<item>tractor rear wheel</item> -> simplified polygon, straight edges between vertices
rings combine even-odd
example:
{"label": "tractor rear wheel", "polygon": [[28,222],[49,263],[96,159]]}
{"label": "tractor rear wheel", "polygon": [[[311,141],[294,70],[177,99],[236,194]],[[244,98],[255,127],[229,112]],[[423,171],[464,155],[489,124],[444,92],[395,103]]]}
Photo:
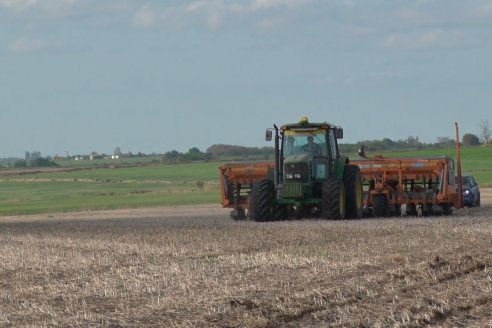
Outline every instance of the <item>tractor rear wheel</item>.
{"label": "tractor rear wheel", "polygon": [[335,179],[329,179],[323,186],[323,192],[321,208],[322,210],[322,217],[324,218],[338,220],[345,218],[345,188],[343,183]]}
{"label": "tractor rear wheel", "polygon": [[258,222],[262,222],[274,219],[274,206],[273,202],[275,198],[274,183],[270,180],[260,180],[254,184],[251,193],[251,208],[249,212],[251,219]]}
{"label": "tractor rear wheel", "polygon": [[354,165],[347,165],[345,168],[343,177],[345,190],[346,200],[346,218],[353,218],[358,219],[362,217],[363,207],[362,195],[363,195],[362,177],[359,166]]}
{"label": "tractor rear wheel", "polygon": [[373,199],[373,216],[376,217],[388,217],[389,215],[389,207],[388,200],[385,194],[378,194],[380,195],[375,195]]}

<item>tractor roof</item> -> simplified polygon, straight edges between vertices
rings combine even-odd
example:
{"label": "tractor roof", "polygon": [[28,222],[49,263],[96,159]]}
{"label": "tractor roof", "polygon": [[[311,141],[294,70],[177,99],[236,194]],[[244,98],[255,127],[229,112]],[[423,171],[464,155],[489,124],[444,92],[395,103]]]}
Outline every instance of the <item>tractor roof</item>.
{"label": "tractor roof", "polygon": [[307,117],[303,116],[302,116],[299,121],[300,122],[296,123],[286,124],[281,127],[282,130],[299,129],[331,129],[340,128],[335,125],[326,122],[320,123],[313,123],[308,121]]}

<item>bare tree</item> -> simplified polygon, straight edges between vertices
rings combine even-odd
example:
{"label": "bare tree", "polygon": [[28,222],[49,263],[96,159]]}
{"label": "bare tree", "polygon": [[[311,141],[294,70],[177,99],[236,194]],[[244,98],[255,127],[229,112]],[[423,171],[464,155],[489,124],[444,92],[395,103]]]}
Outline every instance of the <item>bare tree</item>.
{"label": "bare tree", "polygon": [[488,144],[490,140],[491,134],[490,125],[488,120],[481,120],[481,121],[478,125],[480,129],[480,133],[479,133],[481,140],[484,144]]}

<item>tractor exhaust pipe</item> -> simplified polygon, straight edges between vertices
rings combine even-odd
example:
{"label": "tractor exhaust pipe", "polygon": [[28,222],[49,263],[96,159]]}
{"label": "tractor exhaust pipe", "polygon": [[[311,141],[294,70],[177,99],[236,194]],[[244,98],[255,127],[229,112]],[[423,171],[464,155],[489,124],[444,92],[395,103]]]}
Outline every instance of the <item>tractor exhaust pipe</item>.
{"label": "tractor exhaust pipe", "polygon": [[456,151],[457,167],[458,173],[457,171],[458,181],[458,208],[463,208],[463,189],[462,178],[461,163],[459,133],[459,129],[458,124],[459,123],[455,122],[456,136]]}
{"label": "tractor exhaust pipe", "polygon": [[280,140],[279,131],[278,127],[274,124],[275,134],[275,163],[276,167],[275,172],[275,185],[277,186],[280,182],[280,174],[281,170],[280,169],[281,165],[280,160]]}

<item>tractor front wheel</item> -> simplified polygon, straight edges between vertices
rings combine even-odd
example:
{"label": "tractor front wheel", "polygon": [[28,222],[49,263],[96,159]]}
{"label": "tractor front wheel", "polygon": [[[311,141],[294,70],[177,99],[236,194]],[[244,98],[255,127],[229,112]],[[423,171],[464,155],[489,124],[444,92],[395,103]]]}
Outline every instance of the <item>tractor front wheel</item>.
{"label": "tractor front wheel", "polygon": [[273,203],[275,198],[274,183],[270,180],[260,180],[254,184],[251,193],[251,203],[250,216],[253,221],[261,222],[268,221],[274,219],[274,205]]}
{"label": "tractor front wheel", "polygon": [[340,181],[334,179],[330,179],[323,185],[322,206],[321,206],[323,218],[338,220],[345,218],[345,191],[344,184]]}

